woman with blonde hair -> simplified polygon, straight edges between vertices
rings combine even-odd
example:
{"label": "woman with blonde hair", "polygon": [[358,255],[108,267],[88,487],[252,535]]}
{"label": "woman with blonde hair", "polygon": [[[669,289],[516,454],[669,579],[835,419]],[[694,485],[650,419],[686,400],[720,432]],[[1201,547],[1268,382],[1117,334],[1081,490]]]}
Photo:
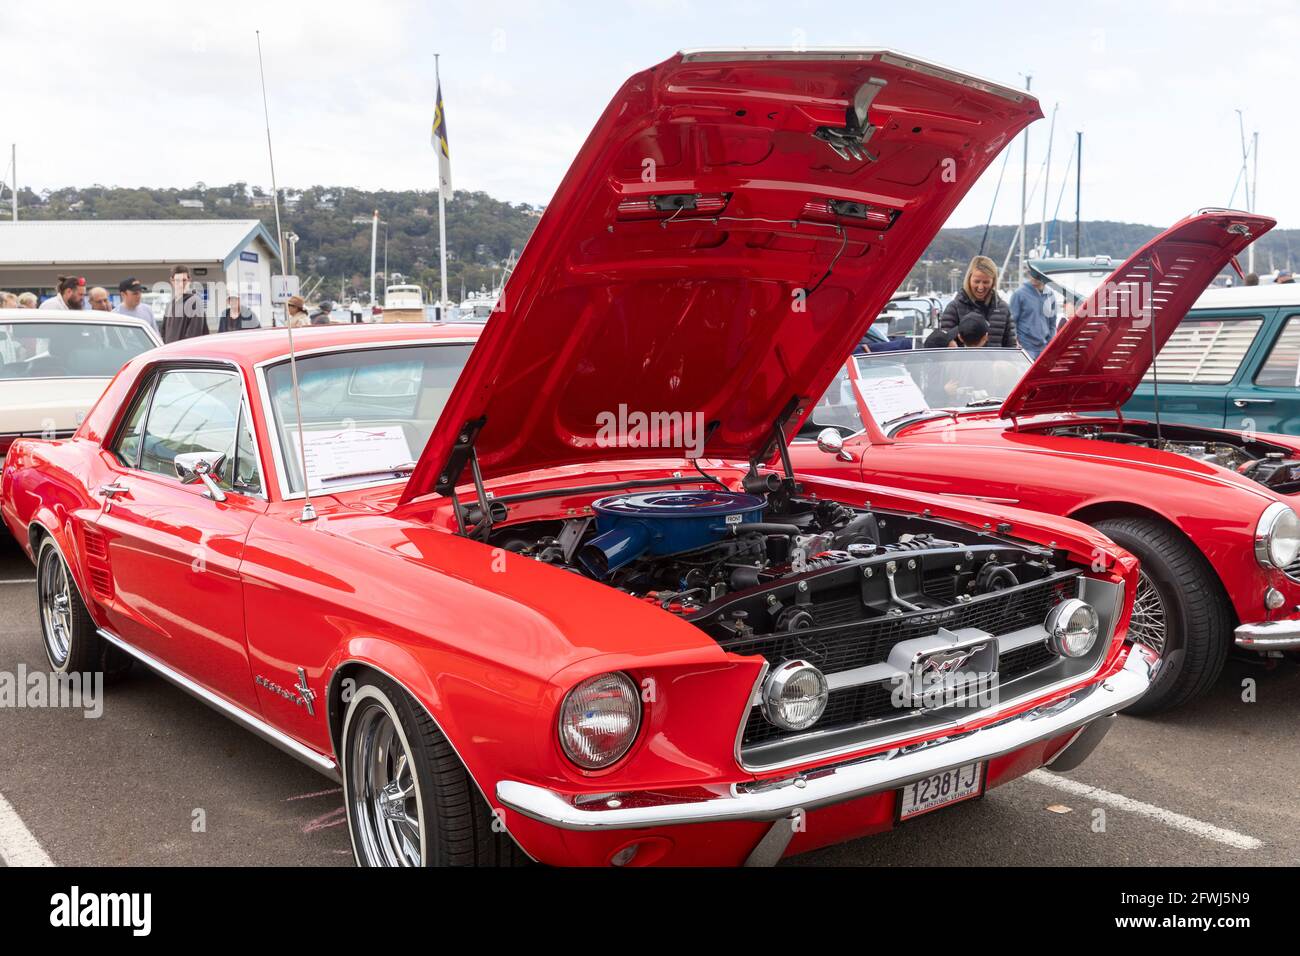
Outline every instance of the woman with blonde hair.
{"label": "woman with blonde hair", "polygon": [[988,325],[988,347],[1000,347],[1015,348],[1019,346],[1010,309],[997,293],[998,268],[990,258],[978,254],[970,262],[961,288],[945,309],[940,320],[940,328],[951,333],[959,327],[963,319],[973,316],[981,317]]}

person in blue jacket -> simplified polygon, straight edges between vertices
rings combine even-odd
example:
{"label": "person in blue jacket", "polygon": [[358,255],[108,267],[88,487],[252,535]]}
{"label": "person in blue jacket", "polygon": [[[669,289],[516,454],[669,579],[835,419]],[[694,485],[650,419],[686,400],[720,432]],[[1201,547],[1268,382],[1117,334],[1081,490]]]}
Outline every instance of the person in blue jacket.
{"label": "person in blue jacket", "polygon": [[1025,283],[1011,295],[1010,310],[1021,346],[1034,360],[1043,351],[1056,329],[1056,303],[1054,295],[1046,287],[1044,277],[1028,268]]}

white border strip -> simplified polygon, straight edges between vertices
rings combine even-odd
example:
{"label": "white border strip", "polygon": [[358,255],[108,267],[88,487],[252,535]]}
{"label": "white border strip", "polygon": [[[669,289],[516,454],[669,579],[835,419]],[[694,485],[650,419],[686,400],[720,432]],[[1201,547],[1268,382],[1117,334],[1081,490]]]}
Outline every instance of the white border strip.
{"label": "white border strip", "polygon": [[0,793],[0,858],[8,867],[54,867],[54,863],[7,800]]}
{"label": "white border strip", "polygon": [[1026,774],[1026,779],[1104,805],[1147,817],[1175,829],[1238,849],[1253,850],[1264,846],[1263,841],[1235,831],[1226,829],[1150,804],[1139,801],[1039,769]]}

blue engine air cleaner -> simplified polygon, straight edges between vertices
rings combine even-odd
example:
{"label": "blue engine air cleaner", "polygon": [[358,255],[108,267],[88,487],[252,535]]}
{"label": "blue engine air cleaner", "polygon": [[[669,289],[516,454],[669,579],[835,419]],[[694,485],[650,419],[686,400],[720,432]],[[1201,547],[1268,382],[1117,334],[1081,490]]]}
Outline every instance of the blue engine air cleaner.
{"label": "blue engine air cleaner", "polygon": [[580,550],[578,559],[594,577],[605,578],[621,567],[643,555],[672,555],[704,547],[725,537],[733,525],[760,520],[765,504],[764,499],[753,495],[711,489],[694,491],[666,491],[616,495],[597,500],[592,505],[599,534]]}

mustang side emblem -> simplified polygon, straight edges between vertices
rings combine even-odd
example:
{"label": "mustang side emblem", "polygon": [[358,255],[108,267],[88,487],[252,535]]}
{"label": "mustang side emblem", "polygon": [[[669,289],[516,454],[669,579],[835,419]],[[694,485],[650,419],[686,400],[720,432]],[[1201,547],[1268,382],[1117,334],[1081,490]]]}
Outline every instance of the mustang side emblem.
{"label": "mustang side emblem", "polygon": [[284,687],[260,675],[256,675],[254,679],[256,684],[300,706],[304,706],[310,716],[314,716],[314,707],[313,703],[318,695],[308,686],[305,668],[298,667],[298,682],[292,690]]}

